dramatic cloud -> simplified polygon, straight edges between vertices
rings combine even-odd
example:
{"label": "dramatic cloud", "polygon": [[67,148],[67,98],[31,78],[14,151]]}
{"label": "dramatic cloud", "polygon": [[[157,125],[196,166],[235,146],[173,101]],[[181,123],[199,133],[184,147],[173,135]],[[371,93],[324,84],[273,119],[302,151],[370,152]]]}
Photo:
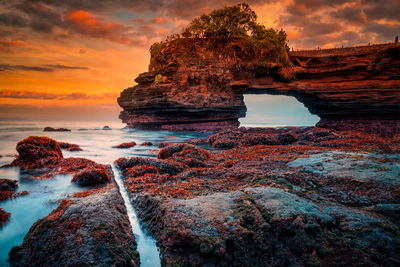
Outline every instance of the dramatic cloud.
{"label": "dramatic cloud", "polygon": [[10,26],[23,27],[27,26],[28,24],[27,20],[20,15],[16,13],[12,12],[6,12],[8,13],[4,13],[0,14],[0,25]]}
{"label": "dramatic cloud", "polygon": [[295,0],[287,5],[284,13],[280,15],[279,21],[279,25],[285,29],[295,32],[293,43],[300,47],[309,48],[318,46],[322,46],[354,45],[392,41],[396,35],[400,34],[400,0],[391,1],[379,0],[357,0],[353,1],[339,0],[332,1],[324,0]]}
{"label": "dramatic cloud", "polygon": [[4,98],[27,99],[31,99],[54,100],[76,100],[99,99],[103,99],[111,97],[117,97],[114,95],[107,93],[100,95],[90,95],[83,93],[56,94],[52,93],[48,93],[32,91],[28,91],[6,90],[2,90],[0,93],[0,98]]}
{"label": "dramatic cloud", "polygon": [[89,68],[85,67],[71,66],[46,64],[46,65],[41,66],[36,66],[18,65],[0,64],[0,71],[12,71],[16,70],[29,71],[50,72],[52,72],[56,70],[86,70]]}
{"label": "dramatic cloud", "polygon": [[141,43],[131,37],[134,33],[133,29],[127,26],[121,24],[110,22],[102,22],[94,17],[94,16],[83,10],[79,10],[66,14],[64,18],[67,25],[76,32],[85,35],[91,36],[91,37],[108,39],[119,43],[126,44],[136,44]]}

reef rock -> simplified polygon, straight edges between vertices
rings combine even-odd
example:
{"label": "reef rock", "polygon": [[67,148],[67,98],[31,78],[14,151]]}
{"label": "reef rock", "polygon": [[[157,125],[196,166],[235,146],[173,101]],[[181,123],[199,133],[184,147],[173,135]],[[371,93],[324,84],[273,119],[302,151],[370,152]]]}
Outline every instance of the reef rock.
{"label": "reef rock", "polygon": [[72,181],[76,183],[80,186],[89,186],[107,183],[111,182],[111,168],[109,165],[105,165],[95,164],[97,165],[90,166],[90,165],[87,167],[74,174]]}
{"label": "reef rock", "polygon": [[60,146],[61,149],[65,149],[67,151],[82,151],[82,149],[79,145],[75,144],[72,144],[64,142],[58,142]]}
{"label": "reef rock", "polygon": [[[393,44],[380,45],[334,49],[291,52],[290,57],[294,66],[289,79],[283,79],[279,76],[235,71],[229,68],[229,62],[218,58],[209,57],[185,59],[178,56],[176,61],[162,64],[151,61],[148,72],[139,75],[135,81],[139,84],[123,91],[118,99],[118,103],[124,109],[119,116],[130,128],[150,129],[212,131],[221,129],[234,128],[239,125],[238,119],[246,115],[246,108],[242,94],[273,94],[294,96],[307,107],[312,114],[318,115],[321,119],[317,126],[342,130],[358,129],[383,135],[393,135],[400,132],[400,46]],[[171,53],[179,54],[186,47],[175,47]],[[154,77],[160,73],[163,77],[162,81],[156,83]]]}
{"label": "reef rock", "polygon": [[130,148],[136,145],[136,142],[124,142],[126,143],[122,143],[116,146],[113,146],[113,148],[118,148],[122,149],[126,148]]}
{"label": "reef rock", "polygon": [[46,167],[49,165],[54,165],[62,161],[63,157],[60,146],[58,142],[48,137],[31,136],[17,143],[16,149],[19,154],[15,160],[7,166],[18,166],[22,169],[26,169],[41,168]]}
{"label": "reef rock", "polygon": [[134,201],[139,211],[139,216],[154,235],[160,245],[162,262],[166,266],[244,266],[248,265],[259,266],[310,266],[337,265],[341,266],[354,265],[361,266],[388,265],[396,265],[399,259],[398,250],[399,238],[396,226],[372,214],[356,211],[327,202],[317,204],[277,188],[257,187],[226,193],[218,193],[186,200],[180,199],[161,200],[157,197],[146,195],[138,195]]}
{"label": "reef rock", "polygon": [[86,197],[65,199],[61,201],[60,205],[46,217],[37,221],[30,229],[20,246],[13,247],[9,254],[10,266],[127,266],[140,266],[139,254],[136,250],[137,245],[131,229],[123,200],[116,187],[102,193],[92,194]]}

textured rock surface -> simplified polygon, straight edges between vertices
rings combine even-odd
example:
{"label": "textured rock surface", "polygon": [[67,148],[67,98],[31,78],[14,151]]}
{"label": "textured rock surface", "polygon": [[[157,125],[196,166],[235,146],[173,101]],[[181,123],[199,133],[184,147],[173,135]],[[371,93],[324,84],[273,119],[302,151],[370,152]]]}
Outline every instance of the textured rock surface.
{"label": "textured rock surface", "polygon": [[14,247],[9,253],[11,266],[139,266],[139,255],[136,249],[136,243],[128,219],[122,197],[115,187],[103,193],[92,194],[86,197],[62,200],[59,206],[46,217],[37,221],[31,228],[25,237],[22,245]]}
{"label": "textured rock surface", "polygon": [[[400,137],[384,138],[356,131],[340,131],[315,127],[257,128],[242,128],[222,131],[209,136],[208,143],[217,149],[205,150],[187,143],[166,144],[159,150],[158,159],[140,158],[120,159],[115,162],[123,173],[124,183],[141,220],[157,241],[160,249],[162,263],[166,266],[389,266],[398,266],[400,247],[399,213],[400,194],[399,183]],[[173,162],[181,164],[182,168],[174,168]]]}
{"label": "textured rock surface", "polygon": [[[140,215],[144,220],[148,228],[152,230],[162,250],[163,265],[196,266],[242,266],[250,264],[256,266],[284,266],[293,265],[300,266],[341,265],[372,266],[380,264],[387,266],[394,265],[398,262],[399,238],[396,226],[387,221],[367,212],[356,211],[327,202],[314,203],[278,188],[256,187],[228,193],[219,193],[186,200],[178,199],[166,201],[142,195],[134,200],[141,211]],[[350,238],[355,242],[349,242]]]}
{"label": "textured rock surface", "polygon": [[[216,130],[239,126],[238,118],[245,116],[246,109],[243,99],[243,93],[264,94],[281,94],[294,96],[307,107],[312,114],[318,115],[321,119],[318,126],[342,130],[361,129],[370,132],[378,132],[383,135],[391,135],[395,132],[400,132],[400,45],[377,45],[365,47],[296,52],[291,52],[291,59],[295,66],[295,78],[290,81],[283,81],[271,76],[260,76],[250,73],[239,73],[231,71],[226,63],[216,58],[201,58],[188,62],[183,59],[160,65],[151,61],[148,72],[139,75],[135,80],[139,85],[124,90],[118,100],[119,105],[123,108],[120,117],[129,127],[147,129],[183,130]],[[156,74],[163,74],[163,80],[160,84],[153,83]],[[171,53],[179,53],[179,47]]]}
{"label": "textured rock surface", "polygon": [[16,149],[19,155],[9,166],[18,166],[22,169],[28,169],[41,168],[56,164],[63,160],[63,155],[60,146],[58,142],[48,137],[31,136],[17,143]]}
{"label": "textured rock surface", "polygon": [[67,151],[72,151],[70,152],[77,151],[82,151],[82,149],[79,145],[75,144],[71,144],[66,142],[58,142],[60,146],[61,149],[65,149]]}

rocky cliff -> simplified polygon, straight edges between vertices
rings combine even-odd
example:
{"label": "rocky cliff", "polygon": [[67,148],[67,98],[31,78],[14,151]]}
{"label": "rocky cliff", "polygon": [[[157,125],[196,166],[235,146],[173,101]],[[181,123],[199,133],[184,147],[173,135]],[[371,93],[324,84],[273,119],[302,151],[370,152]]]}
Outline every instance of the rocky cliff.
{"label": "rocky cliff", "polygon": [[[342,130],[351,129],[360,129],[370,132],[377,132],[383,135],[390,135],[400,132],[400,46],[392,44],[336,49],[291,52],[290,57],[294,67],[288,75],[278,75],[282,70],[273,71],[268,74],[260,74],[233,70],[226,58],[209,56],[205,53],[204,57],[190,58],[180,58],[179,53],[186,47],[173,47],[171,53],[178,53],[176,60],[161,64],[151,60],[148,72],[139,75],[135,80],[138,84],[123,91],[118,99],[119,104],[123,109],[119,117],[130,127],[143,129],[182,130],[216,130],[240,126],[238,120],[246,115],[246,108],[242,94],[277,94],[294,96],[307,107],[312,114],[318,115],[321,119],[317,126]],[[162,74],[157,82],[155,78],[157,74]]]}

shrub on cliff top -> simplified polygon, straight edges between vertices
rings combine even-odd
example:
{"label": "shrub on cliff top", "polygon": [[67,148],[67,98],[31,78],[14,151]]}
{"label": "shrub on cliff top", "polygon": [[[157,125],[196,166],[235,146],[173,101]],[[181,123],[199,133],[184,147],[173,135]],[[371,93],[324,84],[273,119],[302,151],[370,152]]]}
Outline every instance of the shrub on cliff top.
{"label": "shrub on cliff top", "polygon": [[259,72],[267,72],[271,69],[278,67],[291,66],[288,54],[287,35],[283,30],[277,31],[272,28],[268,29],[263,25],[257,23],[257,15],[251,9],[248,4],[243,3],[214,11],[208,14],[204,14],[194,20],[185,28],[181,34],[177,34],[170,36],[164,41],[154,44],[150,47],[150,51],[152,59],[160,63],[165,63],[173,60],[176,55],[171,50],[180,45],[186,48],[185,56],[203,57],[205,53],[214,56],[222,56],[230,59],[230,63],[235,70],[247,70]]}

